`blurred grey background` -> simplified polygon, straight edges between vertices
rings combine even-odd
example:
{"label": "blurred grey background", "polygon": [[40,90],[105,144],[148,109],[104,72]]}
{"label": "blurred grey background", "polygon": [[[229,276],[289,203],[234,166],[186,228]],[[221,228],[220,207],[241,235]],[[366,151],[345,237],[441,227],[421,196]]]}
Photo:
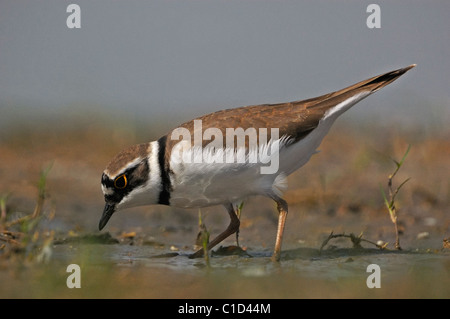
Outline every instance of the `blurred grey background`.
{"label": "blurred grey background", "polygon": [[[109,117],[115,114],[139,121],[162,121],[163,126],[172,126],[196,116],[221,109],[253,104],[282,102],[312,97],[339,89],[378,74],[415,63],[417,67],[392,85],[371,97],[346,115],[347,119],[363,118],[377,120],[393,119],[403,125],[426,123],[433,125],[448,125],[450,99],[450,1],[356,1],[325,1],[225,0],[121,1],[1,0],[0,5],[0,125],[4,128],[15,122],[33,123],[45,119],[62,119],[91,110],[99,112],[89,120],[107,126]],[[369,29],[366,24],[367,7],[372,2],[381,7],[381,29]],[[72,2],[81,7],[81,29],[68,29],[66,8]]]}

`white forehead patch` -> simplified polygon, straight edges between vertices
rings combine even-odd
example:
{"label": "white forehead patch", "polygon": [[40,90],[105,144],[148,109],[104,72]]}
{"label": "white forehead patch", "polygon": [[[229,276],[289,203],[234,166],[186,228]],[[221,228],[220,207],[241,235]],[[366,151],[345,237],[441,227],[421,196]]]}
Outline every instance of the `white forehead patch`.
{"label": "white forehead patch", "polygon": [[102,184],[101,183],[102,190],[105,196],[106,195],[110,195],[114,194],[114,191],[111,189],[106,187]]}

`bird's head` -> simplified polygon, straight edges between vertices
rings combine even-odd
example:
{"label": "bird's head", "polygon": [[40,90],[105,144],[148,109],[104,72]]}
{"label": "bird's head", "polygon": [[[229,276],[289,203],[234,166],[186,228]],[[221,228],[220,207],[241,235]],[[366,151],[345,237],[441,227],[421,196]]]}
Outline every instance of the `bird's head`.
{"label": "bird's head", "polygon": [[160,186],[159,174],[154,174],[158,169],[157,165],[152,165],[153,160],[151,143],[146,143],[133,146],[126,149],[115,156],[104,171],[101,180],[101,185],[105,201],[105,205],[102,216],[99,223],[99,230],[103,229],[113,214],[120,209],[144,205],[155,204],[158,202],[158,198]]}

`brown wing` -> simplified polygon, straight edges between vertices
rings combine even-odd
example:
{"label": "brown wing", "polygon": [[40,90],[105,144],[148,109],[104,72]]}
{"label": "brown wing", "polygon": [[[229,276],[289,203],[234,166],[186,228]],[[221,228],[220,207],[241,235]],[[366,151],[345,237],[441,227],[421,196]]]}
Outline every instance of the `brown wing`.
{"label": "brown wing", "polygon": [[[286,135],[298,141],[311,132],[318,124],[328,110],[343,101],[362,92],[368,92],[372,93],[391,83],[407,71],[416,65],[412,65],[405,68],[396,70],[379,75],[345,88],[341,90],[306,100],[275,104],[265,104],[228,109],[205,115],[196,119],[202,121],[202,127],[203,131],[208,128],[216,128],[221,129],[225,138],[225,127],[246,129],[252,127],[258,130],[260,128],[279,128],[279,137]],[[179,126],[189,129],[192,133],[194,127],[193,120]],[[171,149],[172,144],[178,142],[167,139],[168,149]],[[205,145],[211,141],[204,141]]]}

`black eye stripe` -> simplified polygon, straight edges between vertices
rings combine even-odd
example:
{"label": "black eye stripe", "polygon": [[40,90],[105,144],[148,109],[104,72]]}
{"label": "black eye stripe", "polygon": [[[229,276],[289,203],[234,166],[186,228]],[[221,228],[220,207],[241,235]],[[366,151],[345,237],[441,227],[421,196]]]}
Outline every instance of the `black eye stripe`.
{"label": "black eye stripe", "polygon": [[[148,178],[148,174],[150,169],[147,160],[143,160],[137,165],[129,168],[122,173],[118,175],[112,180],[107,174],[103,173],[101,182],[104,187],[108,189],[108,194],[104,194],[105,201],[110,202],[118,203],[129,193],[134,189],[138,187],[146,182]],[[122,181],[122,176],[124,177]]]}
{"label": "black eye stripe", "polygon": [[126,179],[135,171],[138,166],[134,166],[134,167],[129,168],[123,173],[119,175],[114,179],[109,178],[105,173],[102,174],[102,178],[101,182],[105,187],[110,188],[114,188],[115,186],[115,181],[121,176],[125,176]]}

